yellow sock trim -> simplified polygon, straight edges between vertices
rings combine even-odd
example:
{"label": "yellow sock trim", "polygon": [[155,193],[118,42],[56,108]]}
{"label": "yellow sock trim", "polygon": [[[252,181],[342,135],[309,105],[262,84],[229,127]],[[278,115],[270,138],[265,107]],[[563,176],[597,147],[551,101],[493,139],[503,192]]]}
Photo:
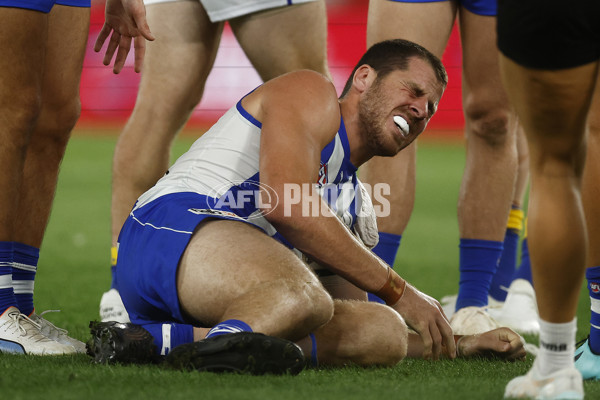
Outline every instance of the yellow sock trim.
{"label": "yellow sock trim", "polygon": [[117,262],[117,258],[118,250],[116,246],[115,247],[111,247],[111,267],[112,267],[116,266]]}
{"label": "yellow sock trim", "polygon": [[520,209],[511,209],[510,212],[508,221],[507,225],[507,229],[512,229],[519,232],[523,229],[524,212]]}

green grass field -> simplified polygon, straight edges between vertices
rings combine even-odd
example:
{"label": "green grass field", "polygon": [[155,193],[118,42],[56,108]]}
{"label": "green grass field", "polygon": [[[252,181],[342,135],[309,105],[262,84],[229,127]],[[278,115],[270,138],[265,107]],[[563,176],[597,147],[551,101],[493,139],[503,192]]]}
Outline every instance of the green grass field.
{"label": "green grass field", "polygon": [[[428,362],[419,360],[407,360],[393,368],[356,368],[308,370],[295,377],[258,377],[167,371],[155,366],[114,366],[92,365],[88,356],[34,357],[2,354],[0,358],[0,398],[13,400],[38,398],[49,399],[261,399],[501,399],[505,384],[513,377],[527,371],[532,361],[513,363],[481,360]],[[35,300],[37,312],[49,309],[62,309],[60,313],[49,314],[48,319],[65,328],[75,337],[85,341],[88,337],[88,322],[98,318],[98,305],[101,294],[109,287],[110,205],[110,175],[112,155],[115,142],[114,132],[106,132],[105,136],[74,135],[63,164],[53,212],[43,245],[36,284]],[[438,142],[429,140],[420,144],[416,208],[403,241],[395,268],[414,285],[437,298],[456,292],[458,279],[458,238],[456,216],[456,200],[463,167],[463,148],[460,142]],[[583,290],[579,312],[579,337],[585,336],[589,328],[589,302]],[[585,383],[587,399],[600,399],[600,382]],[[193,140],[186,137],[178,140],[173,153],[180,154]],[[386,336],[394,332],[381,332]]]}

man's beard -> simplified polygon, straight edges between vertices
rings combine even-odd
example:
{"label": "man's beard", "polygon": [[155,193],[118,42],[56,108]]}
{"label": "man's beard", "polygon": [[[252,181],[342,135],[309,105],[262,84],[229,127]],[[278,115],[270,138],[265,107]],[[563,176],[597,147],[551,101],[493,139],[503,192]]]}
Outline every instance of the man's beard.
{"label": "man's beard", "polygon": [[380,88],[380,84],[377,79],[366,93],[363,99],[359,104],[358,111],[360,128],[365,138],[368,146],[374,156],[394,156],[398,151],[398,144],[394,141],[394,146],[390,146],[389,141],[394,138],[386,138],[384,127],[386,117],[382,111],[378,108],[381,102],[382,96]]}

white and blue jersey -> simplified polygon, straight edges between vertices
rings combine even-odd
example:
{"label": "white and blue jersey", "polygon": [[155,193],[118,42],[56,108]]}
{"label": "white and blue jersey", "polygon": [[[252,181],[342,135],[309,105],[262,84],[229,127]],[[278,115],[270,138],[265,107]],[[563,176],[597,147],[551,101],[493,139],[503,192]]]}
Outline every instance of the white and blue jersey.
{"label": "white and blue jersey", "polygon": [[[133,322],[139,324],[171,320],[185,322],[180,312],[176,288],[176,272],[179,261],[197,225],[207,218],[238,220],[257,226],[270,236],[291,248],[291,244],[270,224],[259,209],[258,190],[265,187],[260,183],[259,166],[261,124],[243,108],[240,101],[223,116],[213,127],[197,140],[185,154],[180,157],[155,186],[141,196],[124,225],[119,238],[116,284]],[[345,225],[350,229],[356,220],[356,203],[360,203],[360,192],[357,188],[356,168],[350,161],[349,145],[344,124],[341,119],[339,129],[334,138],[321,152],[319,176],[314,178],[322,197]]]}

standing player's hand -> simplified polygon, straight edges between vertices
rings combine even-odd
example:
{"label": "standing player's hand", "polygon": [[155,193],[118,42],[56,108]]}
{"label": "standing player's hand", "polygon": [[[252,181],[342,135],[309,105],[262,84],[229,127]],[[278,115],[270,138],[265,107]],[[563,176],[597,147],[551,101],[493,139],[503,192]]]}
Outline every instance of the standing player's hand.
{"label": "standing player's hand", "polygon": [[116,50],[118,49],[114,63],[113,72],[117,74],[122,70],[131,47],[132,38],[134,42],[135,71],[140,73],[145,53],[145,40],[155,40],[147,24],[145,7],[142,0],[106,0],[105,21],[96,41],[94,48],[96,52],[100,51],[106,39],[110,36],[110,38],[103,61],[104,65],[109,65],[113,57]]}
{"label": "standing player's hand", "polygon": [[418,333],[422,340],[424,348],[423,353],[423,358],[437,360],[443,351],[448,358],[456,358],[456,348],[452,330],[448,321],[438,301],[431,297],[419,291],[411,285],[407,283],[402,298],[393,307],[405,320],[408,326]]}

